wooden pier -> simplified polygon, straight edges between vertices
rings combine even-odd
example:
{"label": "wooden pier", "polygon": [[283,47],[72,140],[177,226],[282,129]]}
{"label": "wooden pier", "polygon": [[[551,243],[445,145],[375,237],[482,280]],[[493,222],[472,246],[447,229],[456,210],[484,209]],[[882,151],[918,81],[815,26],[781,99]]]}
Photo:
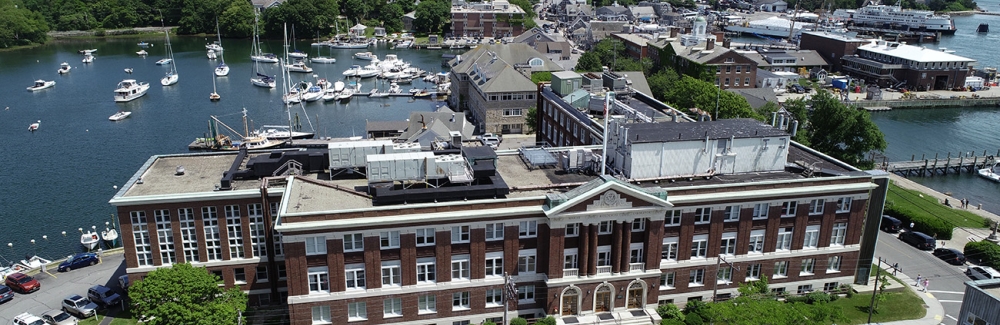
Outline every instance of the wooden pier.
{"label": "wooden pier", "polygon": [[975,172],[980,169],[990,167],[996,162],[995,157],[1000,156],[1000,150],[997,151],[996,155],[990,155],[984,150],[980,156],[975,152],[960,153],[957,157],[952,157],[952,153],[948,153],[947,157],[939,158],[937,154],[932,158],[928,158],[923,156],[918,160],[913,156],[910,161],[888,162],[883,162],[882,166],[886,171],[904,176],[931,176],[949,174],[947,173]]}

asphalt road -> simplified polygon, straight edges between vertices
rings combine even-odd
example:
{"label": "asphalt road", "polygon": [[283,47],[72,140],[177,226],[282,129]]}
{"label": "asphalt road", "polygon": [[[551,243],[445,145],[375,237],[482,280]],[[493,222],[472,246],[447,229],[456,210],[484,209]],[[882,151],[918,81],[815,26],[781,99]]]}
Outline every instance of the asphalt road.
{"label": "asphalt road", "polygon": [[956,325],[965,289],[964,282],[972,280],[964,274],[965,266],[957,266],[946,263],[933,255],[928,251],[919,250],[898,239],[898,235],[881,232],[879,238],[875,253],[876,261],[879,256],[891,263],[898,263],[904,274],[915,280],[918,274],[930,280],[928,293],[941,302],[946,314],[941,324]]}
{"label": "asphalt road", "polygon": [[91,286],[99,284],[107,286],[116,290],[122,294],[117,280],[118,276],[126,274],[123,254],[104,254],[103,263],[63,273],[56,272],[54,268],[50,271],[55,277],[42,273],[35,276],[42,285],[40,290],[24,295],[16,293],[14,299],[0,305],[0,324],[11,324],[13,317],[25,312],[38,316],[47,311],[54,309],[61,309],[61,300],[75,293],[86,297],[86,292]]}

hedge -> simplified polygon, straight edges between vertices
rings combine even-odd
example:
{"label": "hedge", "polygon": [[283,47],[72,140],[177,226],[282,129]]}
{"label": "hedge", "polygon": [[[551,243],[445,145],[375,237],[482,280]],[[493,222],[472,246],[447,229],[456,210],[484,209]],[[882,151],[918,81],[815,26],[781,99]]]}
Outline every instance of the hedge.
{"label": "hedge", "polygon": [[888,201],[885,206],[884,213],[900,220],[903,227],[908,227],[911,222],[915,224],[913,230],[921,232],[941,240],[951,240],[954,227],[943,220],[909,205],[894,204]]}
{"label": "hedge", "polygon": [[974,241],[966,244],[964,248],[965,257],[979,260],[981,265],[989,266],[995,268],[1000,268],[1000,245],[987,241]]}

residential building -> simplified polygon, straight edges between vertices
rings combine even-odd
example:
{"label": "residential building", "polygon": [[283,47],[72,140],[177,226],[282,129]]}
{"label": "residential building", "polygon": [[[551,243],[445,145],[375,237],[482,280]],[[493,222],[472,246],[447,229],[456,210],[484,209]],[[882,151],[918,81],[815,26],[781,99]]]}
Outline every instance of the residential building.
{"label": "residential building", "polygon": [[496,0],[479,3],[469,3],[459,0],[451,7],[451,17],[452,35],[459,37],[477,37],[494,38],[519,36],[525,29],[525,11],[517,5],[512,5],[508,1]]}
{"label": "residential building", "polygon": [[513,39],[512,43],[523,43],[527,44],[541,53],[548,55],[550,59],[557,60],[567,60],[571,57],[572,46],[558,33],[545,33],[542,28],[536,27],[526,31]]}
{"label": "residential building", "polygon": [[414,31],[413,23],[416,19],[415,15],[415,11],[411,11],[411,12],[405,14],[402,18],[403,25],[404,31]]}
{"label": "residential building", "polygon": [[589,21],[588,33],[589,31],[588,40],[584,43],[588,49],[594,44],[608,37],[615,33],[620,33],[627,32],[626,27],[627,22],[621,21]]}
{"label": "residential building", "polygon": [[621,40],[626,49],[626,53],[632,58],[636,60],[640,60],[649,56],[648,53],[648,47],[647,43],[652,41],[652,36],[648,34],[615,33],[610,35],[616,39]]}
{"label": "residential building", "polygon": [[788,10],[788,5],[785,1],[779,0],[760,0],[753,3],[754,10],[768,12],[784,12]]}
{"label": "residential building", "polygon": [[855,77],[866,80],[866,84],[876,84],[882,87],[898,87],[905,84],[907,88],[919,90],[945,90],[965,86],[965,78],[972,75],[971,71],[976,60],[956,55],[949,51],[929,49],[923,47],[910,45],[900,42],[891,42],[878,40],[858,47],[855,55],[842,57],[844,71]]}
{"label": "residential building", "polygon": [[605,21],[609,21],[632,22],[634,18],[631,11],[626,7],[615,4],[614,5],[599,7],[594,12],[596,20]]}
{"label": "residential building", "polygon": [[275,7],[281,4],[282,0],[253,0],[252,3],[255,9],[259,11],[260,10],[262,10]]}
{"label": "residential building", "polygon": [[858,47],[870,43],[872,39],[865,39],[859,38],[854,34],[844,34],[825,32],[819,32],[805,31],[800,37],[799,47],[803,50],[813,50],[820,54],[831,66],[831,72],[842,72],[842,64],[841,57],[854,55]]}
{"label": "residential building", "polygon": [[469,111],[478,132],[504,133],[521,133],[525,131],[523,125],[528,108],[536,104],[537,86],[530,79],[531,72],[552,72],[564,69],[538,51],[523,43],[481,45],[456,57],[450,63],[451,96],[449,96],[449,106],[459,111]]}
{"label": "residential building", "polygon": [[778,99],[773,88],[771,87],[766,87],[762,88],[736,88],[725,90],[737,94],[746,99],[751,108],[758,109],[770,102],[771,103],[778,104]]}
{"label": "residential building", "polygon": [[654,8],[649,4],[645,5],[630,6],[629,8],[631,15],[636,22],[643,23],[652,23],[657,21],[657,16]]}
{"label": "residential building", "polygon": [[775,72],[791,72],[805,75],[814,69],[830,69],[829,63],[815,50],[789,50],[767,49],[760,49],[756,51],[738,51],[739,53],[756,62],[759,69]]}
{"label": "residential building", "polygon": [[681,40],[649,42],[649,50],[657,54],[651,54],[655,64],[673,67],[679,73],[685,74],[703,80],[713,80],[716,85],[724,89],[735,88],[751,88],[756,86],[757,63],[733,50],[718,45],[714,36],[701,41],[686,44]]}
{"label": "residential building", "polygon": [[965,293],[963,297],[961,308],[958,317],[958,323],[964,325],[1000,324],[1000,311],[997,307],[1000,303],[1000,279],[989,279],[985,280],[977,280],[965,282]]}

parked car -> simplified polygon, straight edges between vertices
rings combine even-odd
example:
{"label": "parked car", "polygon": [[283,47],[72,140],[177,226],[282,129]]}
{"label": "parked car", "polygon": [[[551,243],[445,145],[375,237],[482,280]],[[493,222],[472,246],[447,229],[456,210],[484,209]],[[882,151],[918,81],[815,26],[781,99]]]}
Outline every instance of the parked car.
{"label": "parked car", "polygon": [[101,285],[96,285],[88,289],[88,298],[92,301],[98,305],[103,308],[120,304],[122,300],[122,297],[109,288]]}
{"label": "parked car", "polygon": [[933,255],[934,255],[947,262],[954,265],[962,265],[966,262],[966,258],[963,253],[953,248],[938,248],[933,251]]}
{"label": "parked car", "polygon": [[7,276],[5,281],[5,285],[10,288],[23,294],[33,292],[39,290],[41,286],[39,282],[32,277],[22,273],[13,273]]}
{"label": "parked car", "polygon": [[479,137],[481,142],[484,146],[488,146],[495,149],[503,141],[500,137],[495,134],[491,133],[485,133]]}
{"label": "parked car", "polygon": [[89,253],[80,253],[69,257],[63,262],[59,264],[58,269],[59,272],[63,272],[81,268],[87,266],[92,266],[98,264],[98,258],[96,254],[87,252]]}
{"label": "parked car", "polygon": [[12,300],[14,296],[13,291],[9,287],[2,285],[0,285],[0,303],[6,302]]}
{"label": "parked car", "polygon": [[1000,272],[990,267],[986,266],[971,266],[967,268],[965,273],[969,276],[974,279],[980,280],[989,279],[996,279],[1000,278]]}
{"label": "parked car", "polygon": [[889,233],[895,233],[899,232],[902,228],[902,224],[900,220],[896,218],[886,215],[882,215],[881,224],[880,229]]}
{"label": "parked car", "polygon": [[922,250],[933,250],[936,246],[936,240],[933,238],[923,233],[919,232],[911,231],[907,231],[909,232],[904,232],[899,235],[899,239],[903,240],[905,242]]}
{"label": "parked car", "polygon": [[12,324],[15,325],[45,325],[44,321],[40,318],[29,313],[23,313],[14,317]]}
{"label": "parked car", "polygon": [[120,287],[126,294],[130,284],[128,275],[121,275],[123,276],[119,276],[118,281]]}
{"label": "parked car", "polygon": [[94,315],[99,307],[98,305],[88,299],[78,295],[73,295],[66,298],[62,301],[62,310],[67,312],[80,318],[88,318]]}
{"label": "parked car", "polygon": [[46,324],[53,325],[78,325],[78,320],[74,317],[63,311],[59,310],[51,310],[42,314],[41,318]]}

